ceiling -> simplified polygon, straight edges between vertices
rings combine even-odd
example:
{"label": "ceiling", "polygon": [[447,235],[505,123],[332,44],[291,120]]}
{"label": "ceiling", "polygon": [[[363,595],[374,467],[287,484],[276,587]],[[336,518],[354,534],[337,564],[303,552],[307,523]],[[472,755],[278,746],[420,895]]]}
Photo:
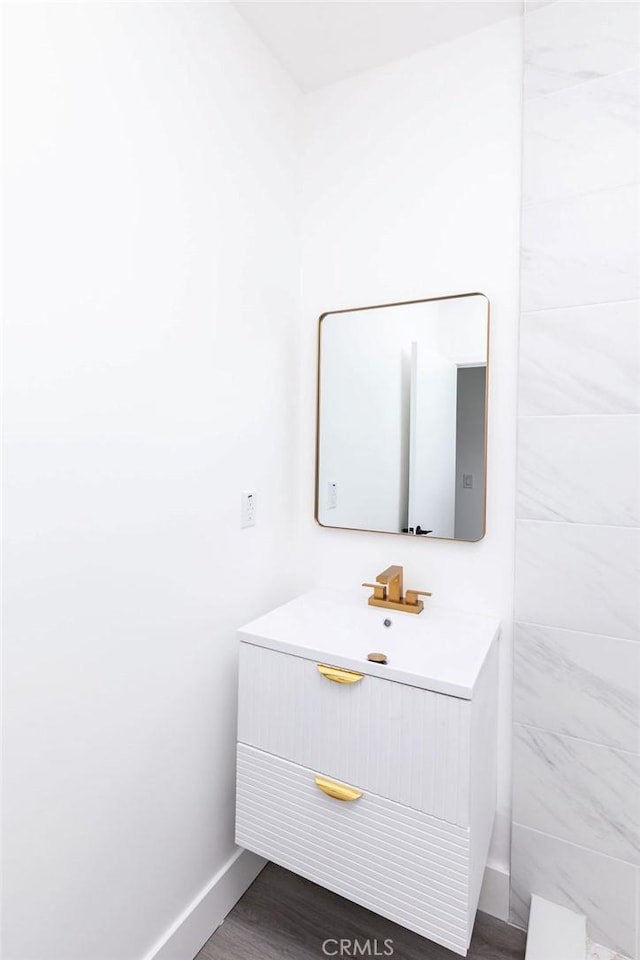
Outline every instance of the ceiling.
{"label": "ceiling", "polygon": [[370,2],[364,0],[295,0],[288,2],[273,2],[269,0],[237,1],[233,5],[302,89],[307,92],[407,56],[431,46],[445,42],[521,13],[523,0],[420,0],[416,2]]}

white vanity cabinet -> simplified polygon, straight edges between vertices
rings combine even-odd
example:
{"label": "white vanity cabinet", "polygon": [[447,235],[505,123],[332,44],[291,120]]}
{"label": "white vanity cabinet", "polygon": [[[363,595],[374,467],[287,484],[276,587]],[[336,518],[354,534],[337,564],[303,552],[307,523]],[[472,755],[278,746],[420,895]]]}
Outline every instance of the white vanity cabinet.
{"label": "white vanity cabinet", "polygon": [[[494,820],[496,781],[497,621],[430,607],[419,616],[369,609],[362,600],[314,590],[240,630],[240,659],[236,843],[465,956],[470,939]],[[368,652],[386,652],[387,665],[367,661]]]}

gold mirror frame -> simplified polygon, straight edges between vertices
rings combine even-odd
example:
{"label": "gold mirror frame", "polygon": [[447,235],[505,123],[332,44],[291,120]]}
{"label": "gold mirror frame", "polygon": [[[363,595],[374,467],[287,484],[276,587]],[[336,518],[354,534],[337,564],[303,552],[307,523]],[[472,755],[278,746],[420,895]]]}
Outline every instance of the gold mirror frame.
{"label": "gold mirror frame", "polygon": [[337,314],[353,313],[388,308],[460,299],[471,297],[482,297],[486,302],[487,313],[485,405],[484,418],[484,491],[482,521],[484,526],[482,536],[475,540],[461,538],[433,537],[428,535],[418,538],[424,540],[465,543],[478,543],[486,536],[487,522],[488,441],[488,425],[490,366],[490,349],[491,303],[486,294],[478,291],[465,293],[433,297],[325,311],[318,317],[317,344],[316,390],[316,422],[314,516],[315,522],[324,529],[349,531],[406,537],[418,539],[415,534],[355,527],[343,527],[324,524],[319,520],[320,426],[321,375],[322,349],[322,323],[325,318]]}

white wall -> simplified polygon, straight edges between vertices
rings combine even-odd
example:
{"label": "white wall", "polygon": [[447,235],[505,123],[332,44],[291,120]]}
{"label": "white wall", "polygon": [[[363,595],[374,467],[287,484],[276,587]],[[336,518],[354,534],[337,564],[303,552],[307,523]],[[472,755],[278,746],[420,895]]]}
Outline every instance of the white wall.
{"label": "white wall", "polygon": [[489,304],[483,296],[473,296],[440,301],[435,304],[438,313],[437,334],[437,342],[440,352],[458,365],[473,364],[486,364],[489,314]]}
{"label": "white wall", "polygon": [[[300,528],[304,584],[354,586],[393,563],[405,564],[405,584],[433,591],[438,598],[465,609],[496,611],[504,625],[501,664],[499,810],[507,816],[510,808],[509,763],[513,582],[515,425],[520,179],[521,21],[516,18],[327,88],[305,97],[305,142],[303,168],[303,280],[301,418]],[[313,520],[316,320],[324,310],[471,291],[485,292],[492,304],[487,536],[477,544],[446,543],[322,529]],[[494,838],[493,857],[507,862],[508,825],[503,824]]]}
{"label": "white wall", "polygon": [[[4,6],[5,174],[5,473],[4,774],[4,960],[139,960],[233,855],[236,625],[292,596],[297,341],[296,126],[298,95],[243,22],[226,4],[106,4]],[[240,531],[240,490],[258,491],[258,526]]]}

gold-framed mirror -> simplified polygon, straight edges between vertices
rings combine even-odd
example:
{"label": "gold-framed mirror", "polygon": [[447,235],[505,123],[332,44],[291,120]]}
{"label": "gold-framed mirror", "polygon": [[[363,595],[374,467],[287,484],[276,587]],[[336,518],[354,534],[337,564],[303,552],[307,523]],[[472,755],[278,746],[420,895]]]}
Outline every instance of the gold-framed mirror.
{"label": "gold-framed mirror", "polygon": [[322,527],[390,533],[434,539],[477,541],[485,535],[490,303],[483,293],[469,293],[324,312],[318,322],[318,367],[315,518]]}

